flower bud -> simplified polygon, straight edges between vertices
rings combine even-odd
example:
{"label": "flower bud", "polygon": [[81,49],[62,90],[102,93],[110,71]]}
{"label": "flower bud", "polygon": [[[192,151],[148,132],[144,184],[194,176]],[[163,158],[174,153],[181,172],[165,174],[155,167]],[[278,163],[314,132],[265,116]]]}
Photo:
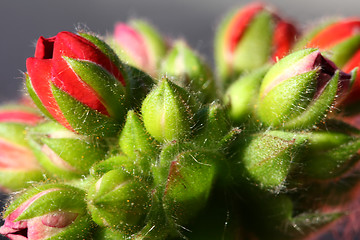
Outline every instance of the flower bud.
{"label": "flower bud", "polygon": [[309,146],[308,147],[306,153],[303,157],[305,160],[303,164],[303,168],[304,174],[312,179],[328,179],[337,177],[349,170],[360,158],[358,151],[360,148],[360,139],[342,133],[332,132],[325,131],[327,132],[314,132],[306,134]]}
{"label": "flower bud", "polygon": [[243,122],[250,118],[254,112],[257,98],[261,83],[262,80],[268,69],[269,68],[262,68],[240,77],[233,83],[229,87],[226,92],[224,96],[224,104],[229,105],[229,117],[236,122]]}
{"label": "flower bud", "polygon": [[[360,68],[360,18],[348,18],[337,21],[328,22],[308,32],[299,42],[296,47],[299,48],[304,46],[312,48],[319,48],[322,52],[327,57],[346,73],[349,73],[357,67]],[[357,78],[352,87],[351,91],[344,101],[346,105],[360,101],[360,76],[358,73]]]}
{"label": "flower bud", "polygon": [[35,52],[35,56],[27,59],[27,87],[30,95],[36,104],[44,114],[57,121],[64,126],[73,131],[82,134],[95,135],[99,136],[108,135],[115,135],[119,129],[126,113],[127,99],[125,86],[126,82],[126,75],[124,71],[124,67],[113,51],[102,41],[96,37],[86,33],[75,34],[68,32],[60,32],[54,37],[46,39],[42,37],[39,38]]}
{"label": "flower bud", "polygon": [[351,81],[351,76],[338,70],[334,64],[325,58],[315,49],[305,49],[293,53],[282,59],[267,72],[261,85],[258,101],[257,112],[259,119],[266,125],[291,129],[298,128],[305,129],[310,127],[322,120],[330,109],[337,95],[339,98],[347,91]]}
{"label": "flower bud", "polygon": [[43,180],[43,170],[33,154],[26,138],[27,128],[40,122],[42,118],[34,109],[19,105],[7,105],[0,108],[0,189],[6,192],[17,191],[28,186],[33,182]]}
{"label": "flower bud", "polygon": [[104,174],[89,190],[87,198],[88,198],[88,205],[93,219],[97,224],[101,226],[119,230],[121,232],[129,234],[141,229],[145,225],[144,220],[149,208],[150,200],[150,190],[144,179],[134,177],[120,169],[112,170]]}
{"label": "flower bud", "polygon": [[119,22],[115,26],[114,35],[109,39],[110,44],[115,50],[119,57],[125,62],[136,67],[153,76],[157,76],[159,64],[166,52],[166,45],[165,41],[159,33],[149,24],[145,21],[139,20],[132,20],[127,24]]}
{"label": "flower bud", "polygon": [[216,63],[220,77],[225,81],[237,77],[239,73],[248,70],[252,70],[266,64],[269,60],[276,61],[286,55],[289,51],[295,39],[296,34],[296,30],[294,26],[281,18],[275,13],[262,4],[256,3],[252,3],[239,10],[235,11],[228,15],[219,27],[215,42],[215,55]]}
{"label": "flower bud", "polygon": [[182,87],[187,88],[199,94],[199,98],[206,102],[210,102],[215,99],[217,95],[217,91],[215,81],[210,69],[199,56],[188,47],[184,41],[178,41],[174,43],[172,48],[167,55],[162,64],[162,73],[166,74],[172,82]]}
{"label": "flower bud", "polygon": [[218,163],[222,158],[218,151],[201,149],[196,146],[175,143],[170,143],[164,147],[160,155],[159,163],[153,169],[155,184],[158,186],[157,191],[161,196],[164,210],[167,215],[170,222],[175,226],[185,224],[199,212],[206,204],[218,171]]}
{"label": "flower bud", "polygon": [[306,138],[300,134],[280,131],[268,131],[263,133],[257,134],[252,136],[248,139],[240,152],[236,167],[237,175],[239,175],[234,177],[243,177],[248,178],[260,186],[261,188],[277,192],[283,188],[285,184],[295,158],[306,142]]}
{"label": "flower bud", "polygon": [[224,108],[222,106],[219,102],[214,101],[208,106],[199,111],[202,116],[203,120],[201,118],[198,124],[196,125],[200,125],[197,130],[196,135],[192,141],[199,143],[200,146],[205,147],[215,148],[220,146],[221,141],[230,130],[231,125]]}
{"label": "flower bud", "polygon": [[5,223],[0,229],[0,233],[13,240],[20,239],[38,240],[47,239],[82,239],[88,236],[92,227],[90,218],[87,213],[86,206],[84,199],[84,192],[78,189],[69,186],[57,184],[48,184],[33,188],[25,192],[9,206],[5,213]]}
{"label": "flower bud", "polygon": [[30,130],[28,137],[29,137],[31,146],[41,165],[50,173],[57,178],[68,179],[79,178],[89,173],[89,170],[92,165],[97,162],[104,159],[108,149],[106,145],[100,140],[82,136],[76,134],[55,122],[47,122],[36,127]]}
{"label": "flower bud", "polygon": [[120,136],[119,143],[121,150],[124,153],[135,162],[144,173],[145,174],[150,171],[150,166],[155,160],[157,156],[157,148],[156,143],[152,137],[147,133],[143,124],[134,111],[129,111],[128,114],[125,125],[122,131]]}
{"label": "flower bud", "polygon": [[197,104],[190,94],[180,87],[176,85],[164,77],[157,87],[150,92],[143,102],[142,107],[142,116],[146,130],[157,140],[161,142],[184,138],[190,135],[193,124],[193,118],[196,110]]}

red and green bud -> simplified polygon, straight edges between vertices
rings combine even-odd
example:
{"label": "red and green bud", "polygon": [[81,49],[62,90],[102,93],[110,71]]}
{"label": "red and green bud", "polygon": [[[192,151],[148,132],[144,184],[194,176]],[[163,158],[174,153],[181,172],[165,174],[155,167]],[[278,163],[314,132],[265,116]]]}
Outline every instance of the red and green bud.
{"label": "red and green bud", "polygon": [[293,53],[282,59],[270,69],[263,79],[260,89],[257,107],[257,114],[260,120],[267,126],[279,127],[291,129],[305,129],[311,127],[324,118],[334,103],[336,98],[341,99],[348,90],[352,80],[352,76],[341,71],[330,61],[323,57],[319,51],[315,49],[305,49]]}
{"label": "red and green bud", "polygon": [[112,229],[114,229],[127,234],[132,234],[139,230],[145,225],[144,220],[149,210],[150,198],[150,192],[151,190],[144,179],[130,175],[121,169],[116,169],[106,173],[89,189],[87,197],[88,201],[88,206],[93,219],[98,225]]}
{"label": "red and green bud", "polygon": [[225,81],[237,77],[239,73],[257,68],[269,62],[274,62],[283,57],[289,52],[296,37],[296,30],[293,25],[280,17],[266,6],[258,3],[252,3],[228,15],[219,27],[215,44],[215,57],[220,77]]}
{"label": "red and green bud", "polygon": [[[343,20],[329,22],[308,32],[299,42],[296,47],[302,47],[304,46],[312,48],[318,48],[332,61],[345,72],[349,73],[355,69],[360,67],[360,18],[348,18]],[[357,102],[360,100],[360,77],[358,73],[357,79],[352,87],[351,91],[344,101],[345,104],[349,104]]]}
{"label": "red and green bud", "polygon": [[158,31],[145,21],[139,20],[132,20],[127,24],[119,22],[115,26],[113,36],[109,40],[110,44],[114,49],[120,58],[123,61],[155,77],[157,76],[160,63],[166,52],[167,46],[165,41]]}
{"label": "red and green bud", "polygon": [[182,139],[188,137],[191,133],[193,125],[194,115],[197,109],[197,103],[193,97],[184,89],[178,86],[164,77],[159,83],[157,87],[150,92],[143,102],[141,111],[145,128],[154,138],[160,142]]}
{"label": "red and green bud", "polygon": [[210,102],[215,99],[217,95],[217,91],[216,84],[214,78],[210,69],[202,59],[182,41],[176,41],[170,51],[169,51],[162,64],[162,73],[167,75],[168,78],[173,82],[182,87],[190,89],[198,94],[199,98],[206,102]]}
{"label": "red and green bud", "polygon": [[268,69],[268,67],[262,68],[240,77],[233,83],[229,87],[226,92],[223,98],[224,104],[228,106],[228,110],[230,118],[237,123],[244,122],[252,117],[254,114],[257,102],[258,94],[262,80]]}
{"label": "red and green bud", "polygon": [[90,235],[92,224],[86,208],[86,202],[84,201],[85,193],[78,189],[66,185],[54,184],[48,184],[33,188],[25,192],[20,196],[9,206],[4,215],[5,223],[0,229],[0,234],[4,235],[9,238],[14,240],[21,239],[37,240],[54,239],[83,239]]}
{"label": "red and green bud", "polygon": [[123,65],[109,46],[95,36],[85,33],[76,34],[68,32],[60,32],[56,36],[47,39],[40,37],[37,43],[35,52],[35,56],[27,59],[27,87],[30,95],[36,104],[43,113],[52,119],[57,121],[68,129],[81,134],[96,135],[100,136],[115,135],[118,131],[126,113],[127,101],[126,86],[126,76]]}
{"label": "red and green bud", "polygon": [[28,128],[37,124],[44,119],[33,109],[25,106],[17,105],[9,105],[0,108],[0,189],[7,192],[16,191],[29,186],[33,182],[44,180],[43,177],[43,170],[33,153],[26,138],[26,133]]}
{"label": "red and green bud", "polygon": [[138,167],[137,168],[142,170],[143,174],[147,174],[150,172],[151,164],[154,163],[157,156],[158,151],[156,142],[147,132],[142,122],[133,110],[128,112],[127,119],[120,136],[119,143],[122,152],[128,156]]}
{"label": "red and green bud", "polygon": [[237,165],[235,173],[238,175],[234,177],[246,178],[258,185],[261,188],[277,192],[283,189],[293,166],[292,164],[295,160],[300,151],[304,148],[306,138],[300,134],[280,131],[267,131],[267,132],[256,134],[247,139],[245,144],[242,148],[238,158]]}
{"label": "red and green bud", "polygon": [[107,153],[108,147],[101,140],[79,135],[67,129],[61,125],[55,122],[47,122],[31,129],[28,134],[29,142],[38,160],[44,168],[56,178],[67,179],[81,178],[83,175],[87,175],[91,166],[95,163],[104,159]]}

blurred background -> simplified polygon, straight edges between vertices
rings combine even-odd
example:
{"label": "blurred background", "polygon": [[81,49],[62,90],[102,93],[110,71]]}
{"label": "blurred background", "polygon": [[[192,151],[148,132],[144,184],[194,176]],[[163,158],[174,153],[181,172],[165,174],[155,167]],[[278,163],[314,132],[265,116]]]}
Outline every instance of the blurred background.
{"label": "blurred background", "polygon": [[[1,32],[0,43],[0,102],[3,103],[18,98],[23,93],[23,74],[26,70],[25,65],[26,58],[33,56],[36,42],[39,36],[50,37],[55,35],[60,31],[73,31],[85,28],[102,35],[112,32],[114,23],[118,21],[126,21],[132,18],[142,18],[147,20],[157,27],[159,31],[171,38],[185,38],[191,46],[199,52],[212,64],[212,54],[213,38],[216,27],[222,16],[235,7],[239,7],[252,1],[238,0],[185,0],[181,1],[157,0],[37,0],[26,1],[21,0],[0,0],[0,28]],[[265,0],[261,2],[267,3],[276,7],[283,16],[295,22],[301,29],[327,16],[360,16],[360,1],[354,0],[297,0],[290,1],[274,0]],[[0,195],[0,200],[4,202],[4,195]]]}

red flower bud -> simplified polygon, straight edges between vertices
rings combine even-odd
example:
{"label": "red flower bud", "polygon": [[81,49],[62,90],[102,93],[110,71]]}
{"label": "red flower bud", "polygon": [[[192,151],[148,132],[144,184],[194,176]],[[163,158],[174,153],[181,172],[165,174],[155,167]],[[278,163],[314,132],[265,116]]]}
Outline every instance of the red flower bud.
{"label": "red flower bud", "polygon": [[110,41],[111,45],[123,61],[140,69],[153,76],[156,76],[159,65],[166,52],[166,45],[165,41],[159,33],[149,24],[144,21],[138,20],[132,20],[127,24],[120,22],[115,25],[114,33]]}
{"label": "red flower bud", "polygon": [[[340,21],[331,23],[320,29],[320,31],[316,29],[305,35],[304,40],[300,42],[300,46],[304,41],[308,41],[306,45],[308,47],[313,47],[320,48],[321,51],[330,51],[331,53],[328,57],[345,72],[349,73],[357,67],[360,67],[360,18],[348,18]],[[347,105],[360,100],[360,77],[358,73],[356,80],[350,92],[343,103]]]}
{"label": "red flower bud", "polygon": [[31,108],[15,105],[10,105],[0,109],[0,188],[2,191],[9,192],[19,190],[30,185],[30,181],[36,181],[43,180],[43,174],[42,169],[29,146],[25,138],[26,130],[28,126],[33,126],[42,120],[41,116]]}
{"label": "red flower bud", "polygon": [[252,3],[239,10],[223,22],[223,24],[219,29],[216,45],[216,51],[220,74],[225,78],[230,77],[235,73],[253,69],[261,66],[266,63],[271,59],[275,61],[285,56],[291,48],[295,40],[296,30],[294,26],[281,18],[274,12],[268,9],[265,5],[258,3]]}
{"label": "red flower bud", "polygon": [[[71,130],[78,130],[80,124],[76,124],[76,118],[70,119],[64,109],[67,108],[74,108],[68,100],[65,100],[65,104],[61,103],[64,98],[55,93],[57,89],[65,93],[78,103],[107,117],[119,119],[124,107],[123,101],[119,103],[119,99],[123,98],[125,81],[120,62],[116,56],[108,46],[96,37],[84,33],[76,34],[68,32],[60,32],[55,37],[47,38],[40,37],[36,47],[35,56],[27,59],[28,83],[28,87],[30,95],[43,112]],[[113,96],[108,93],[114,91],[121,95]]]}

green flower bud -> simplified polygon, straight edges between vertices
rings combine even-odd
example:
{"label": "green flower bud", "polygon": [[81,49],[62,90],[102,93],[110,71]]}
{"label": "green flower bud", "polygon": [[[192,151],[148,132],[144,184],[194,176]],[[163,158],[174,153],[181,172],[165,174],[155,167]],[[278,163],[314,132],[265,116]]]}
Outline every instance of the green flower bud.
{"label": "green flower bud", "polygon": [[5,223],[0,229],[0,233],[13,239],[20,238],[25,233],[28,239],[82,239],[86,238],[90,235],[93,225],[87,212],[86,203],[84,200],[84,192],[76,188],[65,185],[55,184],[47,184],[30,189],[17,198],[8,208],[5,213]]}
{"label": "green flower bud", "polygon": [[315,49],[305,49],[293,53],[282,59],[269,70],[264,79],[261,85],[258,101],[257,113],[259,118],[265,125],[293,129],[305,129],[311,127],[324,118],[334,102],[336,94],[340,95],[347,90],[351,80],[351,76],[336,69],[335,65],[326,59]]}
{"label": "green flower bud", "polygon": [[[287,178],[290,173],[292,166],[292,164],[295,160],[299,151],[303,148],[306,138],[300,134],[280,131],[268,131],[263,133],[253,135],[247,141],[247,143],[239,154],[239,159],[238,164],[236,167],[241,173],[236,173],[250,179],[264,189],[268,189],[277,192],[284,188]],[[241,171],[245,171],[242,174]]]}
{"label": "green flower bud", "polygon": [[209,68],[200,57],[187,46],[185,42],[181,41],[177,41],[164,60],[162,66],[162,73],[166,74],[171,81],[182,87],[188,88],[198,94],[200,99],[206,102],[212,101],[217,95],[217,91],[215,81],[213,76]]}
{"label": "green flower bud", "polygon": [[169,219],[172,225],[185,224],[199,212],[206,204],[218,170],[218,165],[217,161],[221,161],[221,155],[216,151],[201,149],[195,146],[180,144],[169,144],[163,148],[158,164],[153,170],[155,183],[158,187],[158,192],[162,197],[163,205],[165,212]]}
{"label": "green flower bud", "polygon": [[194,142],[198,142],[200,146],[207,147],[219,147],[221,143],[220,139],[223,139],[226,134],[230,131],[230,121],[227,116],[224,108],[217,102],[213,102],[208,106],[201,110],[200,111],[202,116],[199,118],[204,118],[204,120],[199,122],[198,132],[194,138]]}
{"label": "green flower bud", "polygon": [[146,130],[157,140],[161,142],[187,138],[191,133],[191,129],[193,125],[193,119],[196,108],[196,102],[192,99],[191,95],[182,88],[169,81],[168,79],[164,78],[159,84],[145,99],[142,106],[142,116]]}
{"label": "green flower bud", "polygon": [[87,198],[88,200],[88,204],[93,220],[100,226],[116,229],[127,234],[133,233],[141,229],[145,225],[144,220],[149,209],[150,199],[150,189],[146,182],[142,179],[131,175],[120,169],[112,170],[106,173],[89,189]]}
{"label": "green flower bud", "polygon": [[30,130],[28,134],[29,142],[34,152],[42,166],[50,173],[57,178],[68,179],[79,178],[89,173],[89,169],[94,163],[104,159],[108,149],[106,145],[101,140],[82,136],[77,134],[54,122],[47,122],[36,127]]}
{"label": "green flower bud", "polygon": [[143,170],[144,173],[149,172],[151,163],[154,162],[157,156],[157,148],[156,143],[152,137],[147,133],[143,124],[134,111],[129,111],[127,117],[125,125],[122,131],[120,136],[119,143],[121,150],[124,153],[131,159],[135,162],[134,164],[139,166],[139,168]]}
{"label": "green flower bud", "polygon": [[256,106],[258,94],[260,88],[261,82],[268,69],[267,67],[251,72],[250,74],[244,75],[240,77],[233,83],[229,86],[224,96],[224,104],[229,105],[229,117],[236,122],[243,122],[250,118],[254,111]]}

